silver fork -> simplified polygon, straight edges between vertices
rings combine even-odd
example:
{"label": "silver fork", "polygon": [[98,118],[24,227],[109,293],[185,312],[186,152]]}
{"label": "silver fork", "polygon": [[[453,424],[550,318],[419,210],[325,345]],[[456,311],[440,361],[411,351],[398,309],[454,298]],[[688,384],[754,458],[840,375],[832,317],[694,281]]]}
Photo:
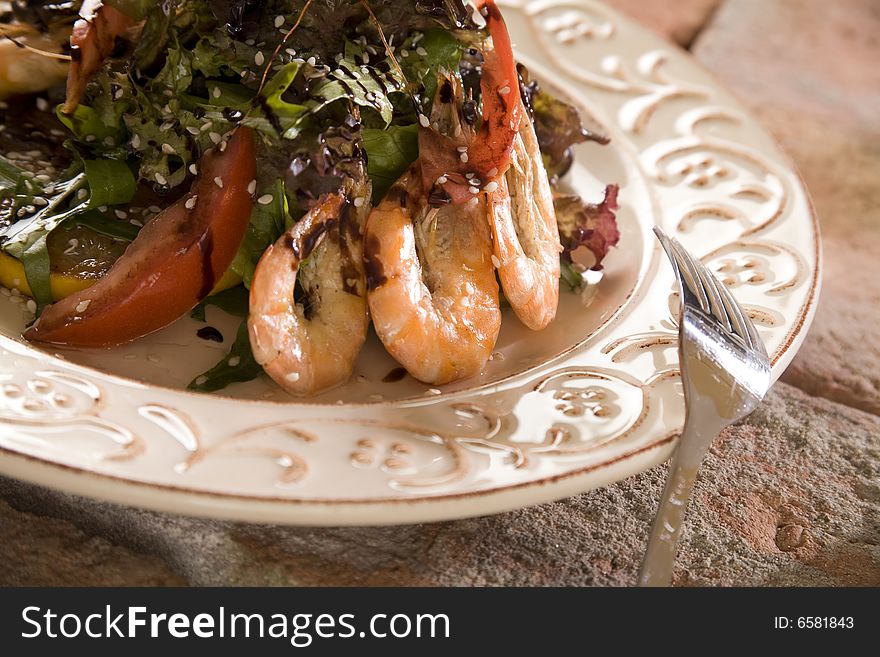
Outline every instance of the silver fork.
{"label": "silver fork", "polygon": [[712,439],[725,427],[748,415],[759,405],[771,385],[770,365],[766,349],[752,322],[742,310],[726,287],[676,240],[657,227],[653,229],[672,264],[680,288],[681,314],[679,327],[679,358],[686,405],[686,419],[677,449],[670,463],[669,472],[639,575],[639,586],[668,586],[671,581],[677,543],[681,533],[684,517],[699,468]]}

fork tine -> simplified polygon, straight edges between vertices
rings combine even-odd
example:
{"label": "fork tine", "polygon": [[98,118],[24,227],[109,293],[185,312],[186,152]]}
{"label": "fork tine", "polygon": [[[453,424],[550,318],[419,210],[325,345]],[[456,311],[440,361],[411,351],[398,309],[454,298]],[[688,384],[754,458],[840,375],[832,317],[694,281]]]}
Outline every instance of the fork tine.
{"label": "fork tine", "polygon": [[676,262],[682,262],[679,266],[688,270],[701,286],[709,303],[708,307],[704,306],[703,310],[712,314],[726,330],[740,338],[747,348],[758,351],[766,355],[766,348],[752,321],[742,310],[730,290],[717,279],[702,262],[698,260],[674,238],[663,235],[677,255]]}
{"label": "fork tine", "polygon": [[702,284],[708,298],[712,315],[722,326],[726,331],[734,333],[727,310],[722,300],[722,297],[718,289],[717,281],[704,265],[691,255],[677,240],[673,240],[682,258],[686,260],[689,266],[694,272]]}
{"label": "fork tine", "polygon": [[671,263],[682,294],[682,305],[690,304],[707,313],[711,311],[707,295],[697,274],[689,264],[682,256],[683,249],[658,226],[655,226],[653,230],[665,251]]}
{"label": "fork tine", "polygon": [[720,293],[735,331],[745,342],[748,347],[755,350],[759,345],[763,348],[763,342],[758,335],[756,330],[752,322],[744,312],[727,286],[719,281],[718,285]]}
{"label": "fork tine", "polygon": [[746,317],[730,291],[702,262],[690,256],[698,270],[705,285],[712,288],[716,293],[724,308],[726,319],[730,326],[733,333],[740,337],[747,347],[754,349],[757,343],[763,344],[750,320]]}
{"label": "fork tine", "polygon": [[766,350],[766,346],[762,338],[761,338],[753,321],[744,312],[746,326],[752,341],[752,348],[767,357],[768,355]]}

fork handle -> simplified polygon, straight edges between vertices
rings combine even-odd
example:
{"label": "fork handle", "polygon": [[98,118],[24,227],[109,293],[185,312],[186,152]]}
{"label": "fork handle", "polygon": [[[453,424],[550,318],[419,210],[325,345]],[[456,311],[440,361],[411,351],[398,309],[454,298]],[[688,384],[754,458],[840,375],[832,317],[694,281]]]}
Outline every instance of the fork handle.
{"label": "fork handle", "polygon": [[639,586],[661,587],[670,585],[677,548],[677,544],[682,532],[684,518],[694,485],[703,457],[715,435],[720,431],[721,427],[700,426],[695,423],[686,421],[677,449],[671,461],[666,483],[660,501],[647,548],[638,577]]}

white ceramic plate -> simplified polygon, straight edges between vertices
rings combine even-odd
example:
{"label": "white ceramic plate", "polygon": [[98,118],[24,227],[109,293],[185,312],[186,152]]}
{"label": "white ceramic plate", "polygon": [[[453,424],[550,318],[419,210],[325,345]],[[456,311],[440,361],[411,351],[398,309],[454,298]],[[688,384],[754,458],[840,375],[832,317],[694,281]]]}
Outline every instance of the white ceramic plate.
{"label": "white ceramic plate", "polygon": [[[724,279],[758,324],[779,375],[793,356],[809,325],[818,291],[819,241],[810,203],[798,177],[776,145],[738,103],[684,53],[595,2],[553,0],[528,2],[503,1],[502,6],[520,59],[542,83],[574,102],[612,137],[612,146],[581,145],[567,183],[588,198],[599,200],[605,182],[620,183],[622,243],[607,259],[605,274],[590,308],[566,292],[556,322],[540,334],[529,332],[507,315],[495,355],[481,376],[437,391],[410,379],[382,382],[396,366],[371,336],[351,384],[310,401],[293,401],[266,380],[234,386],[222,396],[187,393],[182,386],[221,357],[226,347],[195,338],[196,322],[187,318],[148,339],[114,351],[46,353],[19,341],[27,311],[7,295],[0,299],[0,473],[93,497],[162,510],[250,521],[332,525],[418,522],[491,513],[562,497],[607,484],[657,464],[669,455],[683,420],[683,400],[678,380],[671,272],[649,230],[656,223],[678,237]],[[231,339],[235,321],[209,308],[209,321]]]}

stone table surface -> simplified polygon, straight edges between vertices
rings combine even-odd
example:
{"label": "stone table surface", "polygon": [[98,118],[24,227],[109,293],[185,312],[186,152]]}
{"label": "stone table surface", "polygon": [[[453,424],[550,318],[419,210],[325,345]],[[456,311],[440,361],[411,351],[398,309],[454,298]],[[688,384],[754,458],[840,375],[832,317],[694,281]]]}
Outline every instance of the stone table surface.
{"label": "stone table surface", "polygon": [[[792,155],[814,199],[824,236],[825,274],[816,319],[806,343],[765,404],[747,420],[723,433],[715,442],[705,466],[714,474],[699,480],[673,580],[679,585],[880,585],[880,271],[880,3],[873,0],[609,0],[611,4],[687,49],[748,105]],[[0,585],[627,585],[633,582],[665,474],[662,466],[606,488],[550,504],[490,517],[390,528],[303,529],[216,522],[156,513],[94,502],[0,477]]]}

